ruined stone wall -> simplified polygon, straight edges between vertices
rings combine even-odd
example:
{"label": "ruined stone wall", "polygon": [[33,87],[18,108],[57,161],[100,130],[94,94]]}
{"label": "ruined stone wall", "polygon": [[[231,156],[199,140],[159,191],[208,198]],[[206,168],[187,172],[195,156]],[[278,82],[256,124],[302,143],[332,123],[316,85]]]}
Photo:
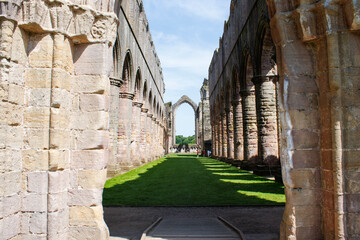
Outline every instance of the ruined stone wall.
{"label": "ruined stone wall", "polygon": [[201,102],[199,105],[199,109],[201,116],[201,124],[199,128],[199,133],[201,136],[201,140],[199,144],[203,150],[211,150],[211,146],[212,134],[210,120],[210,114],[209,93],[209,83],[207,79],[204,79],[203,85],[202,86],[200,90],[201,96]]}
{"label": "ruined stone wall", "polygon": [[[123,126],[124,122],[133,129],[125,131],[132,144],[129,156],[136,158],[139,152],[150,154],[150,149],[156,149],[147,161],[163,154],[162,140],[164,124],[162,95],[164,88],[160,65],[151,42],[150,34],[146,31],[141,36],[141,24],[132,31],[121,9],[118,1],[86,1],[10,0],[0,2],[0,109],[1,113],[0,122],[0,239],[108,239],[109,233],[103,219],[102,200],[102,191],[107,175],[108,159],[115,153],[109,151],[114,135],[114,125]],[[140,7],[139,1],[124,1]],[[150,142],[150,136],[155,136],[157,144]],[[141,38],[143,48],[136,47]],[[141,137],[140,133],[146,133],[149,138]],[[117,134],[116,139],[122,139],[123,135]],[[128,105],[120,103],[124,98]],[[124,144],[117,140],[117,146]],[[133,22],[141,22],[137,17]]]}
{"label": "ruined stone wall", "polygon": [[111,75],[112,84],[110,88],[111,94],[110,129],[110,155],[108,171],[108,177],[125,172],[153,160],[163,155],[165,150],[164,148],[165,118],[165,106],[163,100],[163,96],[165,88],[160,62],[155,50],[142,2],[135,1],[121,1],[118,12],[119,25],[117,38],[115,45],[117,48],[113,50],[114,66]]}
{"label": "ruined stone wall", "polygon": [[[222,121],[227,103],[226,93],[230,85],[232,93],[234,132],[235,141],[243,148],[244,152],[237,151],[234,143],[236,159],[248,161],[257,164],[262,161],[267,164],[273,164],[276,159],[265,156],[276,156],[278,149],[275,135],[279,136],[281,164],[287,202],[281,226],[281,239],[358,239],[360,235],[359,189],[355,183],[359,177],[359,164],[357,140],[359,120],[357,114],[359,101],[357,84],[359,76],[360,39],[359,34],[359,4],[355,1],[276,1],[235,1],[231,3],[230,18],[225,25],[224,34],[220,42],[219,50],[215,52],[209,71],[211,119],[215,154],[219,157],[226,158],[224,135],[228,126]],[[249,145],[257,148],[257,156],[252,153]],[[251,116],[256,113],[256,122]],[[255,134],[258,141],[253,142]],[[280,124],[276,123],[277,114]],[[277,131],[276,126],[280,126],[281,130]]]}

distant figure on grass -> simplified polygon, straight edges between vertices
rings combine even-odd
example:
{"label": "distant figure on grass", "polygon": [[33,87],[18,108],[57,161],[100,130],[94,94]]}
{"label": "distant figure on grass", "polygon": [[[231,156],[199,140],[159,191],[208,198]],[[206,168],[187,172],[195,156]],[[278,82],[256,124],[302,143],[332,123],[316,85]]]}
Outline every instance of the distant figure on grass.
{"label": "distant figure on grass", "polygon": [[197,150],[197,159],[199,156],[199,150]]}
{"label": "distant figure on grass", "polygon": [[202,155],[203,157],[207,156],[205,154],[205,150],[203,150]]}

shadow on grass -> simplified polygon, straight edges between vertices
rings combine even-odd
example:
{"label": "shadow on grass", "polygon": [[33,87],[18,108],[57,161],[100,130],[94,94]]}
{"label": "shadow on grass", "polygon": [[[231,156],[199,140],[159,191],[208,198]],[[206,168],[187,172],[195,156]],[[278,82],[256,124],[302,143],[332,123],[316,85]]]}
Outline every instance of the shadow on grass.
{"label": "shadow on grass", "polygon": [[260,205],[279,205],[285,203],[284,189],[282,185],[273,181],[260,177],[210,158],[194,157],[180,154],[161,159],[125,174],[116,177],[107,181],[105,185],[103,196],[103,204],[107,206],[212,206]]}

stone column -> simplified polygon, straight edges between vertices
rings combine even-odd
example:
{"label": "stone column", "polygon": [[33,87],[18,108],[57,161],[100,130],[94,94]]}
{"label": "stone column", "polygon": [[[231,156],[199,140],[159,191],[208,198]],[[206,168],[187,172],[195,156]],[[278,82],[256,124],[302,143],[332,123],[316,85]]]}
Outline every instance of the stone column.
{"label": "stone column", "polygon": [[241,91],[243,110],[244,132],[244,167],[247,168],[249,167],[252,168],[256,165],[258,156],[258,141],[257,126],[256,107],[255,90],[251,90],[247,91]]}
{"label": "stone column", "polygon": [[130,148],[131,131],[132,109],[132,101],[134,97],[134,94],[125,92],[121,92],[119,95],[119,118],[118,116],[119,122],[118,133],[117,160],[121,167],[121,172],[126,172],[130,170],[133,166],[131,161]]}
{"label": "stone column", "polygon": [[226,158],[227,158],[227,129],[226,118],[226,114],[225,112],[221,114],[221,125],[222,141],[222,148],[221,157]]}
{"label": "stone column", "polygon": [[214,122],[213,121],[211,125],[212,135],[212,154],[213,156],[217,156],[217,149],[216,145],[217,147],[216,134],[216,126]]}
{"label": "stone column", "polygon": [[119,112],[118,114],[119,98],[119,89],[121,84],[120,79],[112,79],[114,78],[110,79],[110,100],[109,123],[109,136],[110,140],[109,147],[109,162],[107,168],[107,175],[108,177],[112,177],[117,175],[120,174],[120,169],[121,169],[119,164],[117,161],[117,150],[118,128],[118,120]]}
{"label": "stone column", "polygon": [[141,112],[141,108],[143,104],[138,102],[133,102],[132,105],[132,116],[131,127],[132,133],[130,147],[131,145],[131,160],[134,165],[135,166],[139,166],[141,165],[140,154],[140,141],[141,143],[140,127],[141,115],[140,117]]}
{"label": "stone column", "polygon": [[225,110],[226,114],[227,135],[227,157],[229,160],[233,160],[234,158],[234,142],[233,123],[233,114],[232,105],[230,108],[226,108]]}
{"label": "stone column", "polygon": [[148,151],[147,153],[147,125],[148,127],[147,119],[147,115],[148,109],[144,108],[141,108],[141,112],[140,116],[141,120],[140,121],[141,125],[140,132],[140,159],[142,164],[146,163]]}
{"label": "stone column", "polygon": [[151,161],[154,161],[155,160],[157,155],[156,150],[157,143],[156,138],[156,129],[157,131],[156,124],[156,118],[154,115],[152,118],[152,123],[151,140]]}
{"label": "stone column", "polygon": [[220,114],[217,119],[217,137],[218,141],[217,139],[218,144],[217,146],[218,148],[217,153],[217,157],[221,157],[222,153],[222,130],[221,119]]}
{"label": "stone column", "polygon": [[233,124],[234,132],[234,159],[237,160],[244,160],[244,154],[243,125],[242,105],[241,100],[234,100],[233,102],[232,100],[233,109],[232,107],[233,113]]}
{"label": "stone column", "polygon": [[278,78],[277,76],[256,76],[253,80],[256,86],[257,96],[258,122],[259,150],[259,163],[268,165],[269,166],[280,166],[278,155],[278,142],[277,119],[276,89],[275,84]]}
{"label": "stone column", "polygon": [[146,124],[147,122],[146,130],[147,128],[146,135],[146,154],[146,162],[150,162],[151,160],[151,155],[152,147],[151,143],[152,143],[151,137],[152,131],[152,118],[153,114],[149,113],[147,113],[147,117]]}

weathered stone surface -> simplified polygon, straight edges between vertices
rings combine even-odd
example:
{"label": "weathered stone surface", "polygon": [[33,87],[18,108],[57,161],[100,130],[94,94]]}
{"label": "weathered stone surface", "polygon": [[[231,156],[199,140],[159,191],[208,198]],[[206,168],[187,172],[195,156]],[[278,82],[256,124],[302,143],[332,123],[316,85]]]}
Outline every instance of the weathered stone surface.
{"label": "weathered stone surface", "polygon": [[75,189],[69,191],[69,202],[68,202],[70,206],[88,206],[101,205],[102,201],[102,190],[100,189]]}
{"label": "weathered stone surface", "polygon": [[29,192],[33,192],[41,194],[46,194],[48,191],[48,173],[46,172],[31,172],[27,174],[27,181],[28,185],[27,189]]}
{"label": "weathered stone surface", "polygon": [[79,184],[82,188],[87,189],[99,189],[103,188],[104,184],[106,180],[106,169],[102,170],[80,170],[78,174],[79,180]]}
{"label": "weathered stone surface", "polygon": [[12,151],[6,150],[0,150],[0,172],[20,171],[22,166],[21,157],[21,151],[19,150],[10,150]]}
{"label": "weathered stone surface", "polygon": [[47,230],[47,214],[45,213],[32,213],[30,219],[30,231],[31,233],[40,234],[46,234]]}
{"label": "weathered stone surface", "polygon": [[35,170],[39,171],[43,171],[48,169],[49,154],[48,151],[36,150],[25,150],[23,151],[22,152],[22,165],[24,170],[31,171],[35,171]]}
{"label": "weathered stone surface", "polygon": [[108,132],[104,131],[92,131],[87,130],[79,132],[78,132],[73,135],[75,135],[73,140],[74,142],[74,146],[75,150],[90,150],[103,149],[107,149],[108,147],[108,141],[109,135],[108,137]]}
{"label": "weathered stone surface", "polygon": [[18,234],[20,230],[20,214],[15,214],[17,215],[11,215],[11,216],[0,219],[0,225],[1,229],[0,232],[0,236],[4,239],[10,239]]}
{"label": "weathered stone surface", "polygon": [[20,192],[21,190],[21,172],[10,172],[8,173],[1,173],[0,176],[0,196],[9,196],[14,195]]}
{"label": "weathered stone surface", "polygon": [[80,110],[85,111],[93,112],[94,111],[107,111],[109,107],[109,100],[107,96],[106,95],[94,94],[85,94],[80,96]]}
{"label": "weathered stone surface", "polygon": [[90,169],[97,170],[101,170],[105,168],[108,162],[104,161],[99,161],[99,159],[107,159],[108,157],[108,151],[104,150],[85,150],[83,151],[73,151],[71,161],[71,168],[74,169],[79,169],[92,170]]}
{"label": "weathered stone surface", "polygon": [[19,195],[12,195],[14,196],[5,197],[1,199],[0,200],[0,206],[2,210],[0,212],[0,218],[4,218],[5,217],[10,216],[17,213],[21,210],[21,199]]}
{"label": "weathered stone surface", "polygon": [[24,194],[22,201],[22,211],[33,212],[46,212],[47,210],[47,195],[45,194],[40,194],[33,193],[29,194]]}
{"label": "weathered stone surface", "polygon": [[69,214],[70,220],[70,225],[72,226],[77,225],[92,226],[96,226],[98,225],[98,221],[102,219],[103,211],[102,206],[87,207],[85,206],[72,206],[74,207],[70,207],[70,216]]}
{"label": "weathered stone surface", "polygon": [[65,171],[67,170],[63,171],[49,172],[49,187],[48,192],[51,193],[59,193],[67,191],[67,190],[69,186],[69,171]]}

